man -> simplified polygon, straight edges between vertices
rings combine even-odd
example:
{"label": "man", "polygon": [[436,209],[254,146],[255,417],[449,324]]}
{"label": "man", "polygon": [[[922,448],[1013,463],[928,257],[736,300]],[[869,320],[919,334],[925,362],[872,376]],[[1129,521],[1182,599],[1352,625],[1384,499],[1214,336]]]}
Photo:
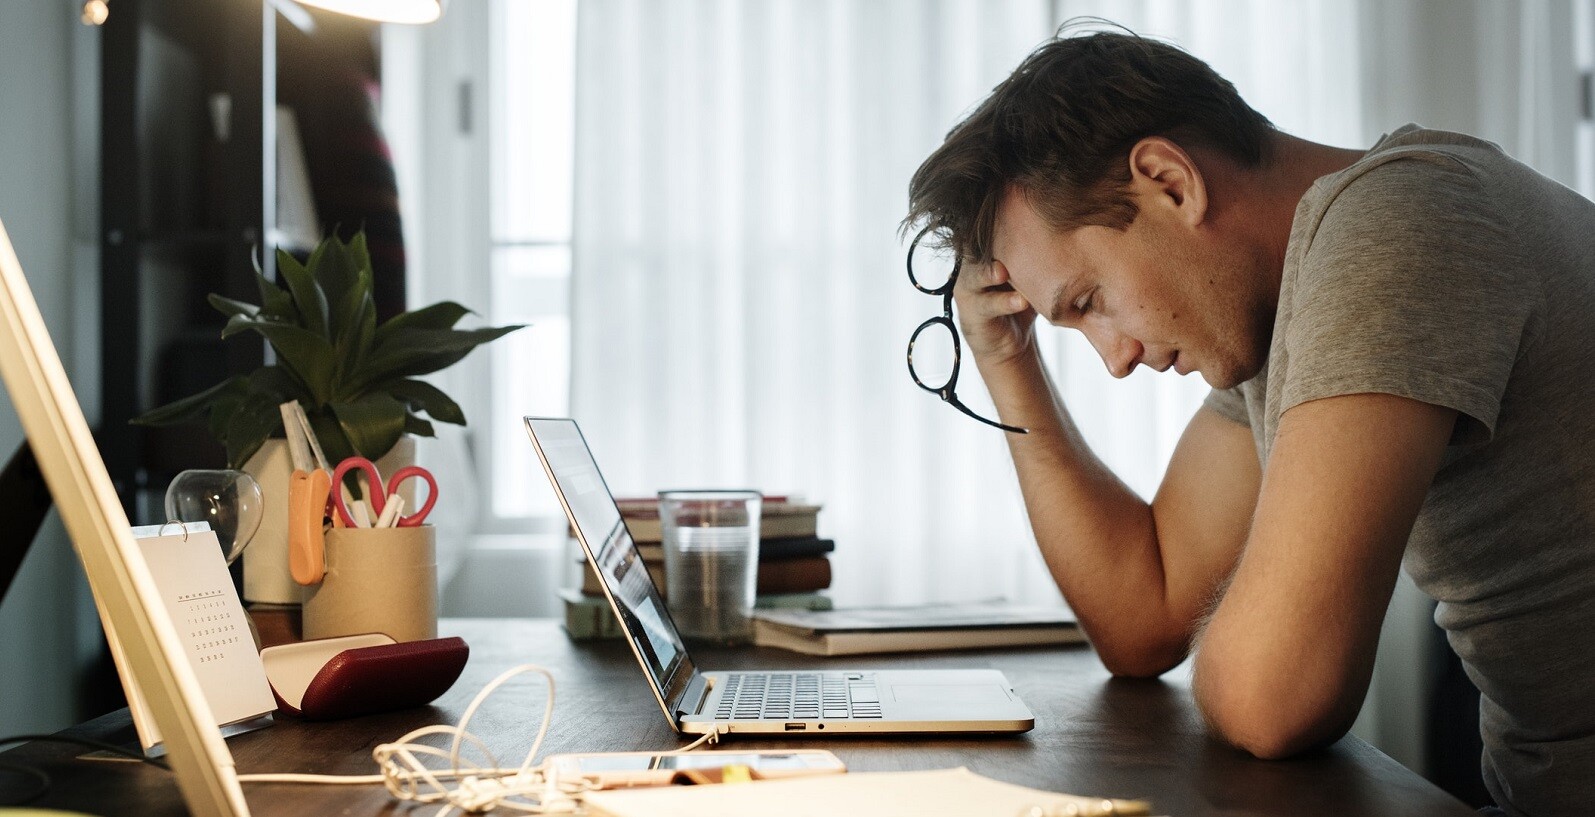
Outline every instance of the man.
{"label": "man", "polygon": [[[954,291],[962,332],[1004,422],[1029,432],[1006,434],[1039,548],[1106,666],[1117,675],[1158,676],[1196,650],[1194,694],[1213,731],[1260,758],[1282,758],[1338,739],[1353,721],[1368,686],[1382,618],[1401,564],[1439,603],[1437,618],[1480,689],[1485,783],[1507,814],[1589,814],[1595,770],[1595,486],[1595,389],[1584,361],[1595,344],[1595,206],[1471,137],[1404,126],[1364,152],[1319,145],[1278,132],[1207,65],[1175,48],[1122,33],[1054,39],[1037,50],[923,163],[911,182],[908,225],[923,226],[963,258]],[[1199,373],[1214,389],[1185,432],[1151,504],[1129,491],[1088,450],[1047,378],[1032,329],[1037,316],[1084,333],[1116,377],[1139,366]]]}

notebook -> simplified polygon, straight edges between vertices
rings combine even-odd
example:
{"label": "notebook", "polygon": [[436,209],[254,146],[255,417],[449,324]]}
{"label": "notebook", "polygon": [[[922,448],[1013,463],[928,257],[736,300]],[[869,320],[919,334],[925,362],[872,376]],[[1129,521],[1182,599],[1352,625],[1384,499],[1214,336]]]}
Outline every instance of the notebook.
{"label": "notebook", "polygon": [[571,418],[526,418],[526,426],[539,458],[613,610],[655,698],[674,729],[686,733],[822,735],[841,733],[1018,733],[1034,728],[1034,716],[1000,671],[985,669],[923,670],[805,670],[744,672],[706,670],[694,663],[642,561],[582,433]]}
{"label": "notebook", "polygon": [[839,655],[1085,643],[1085,638],[1069,609],[1061,606],[1021,606],[995,600],[982,602],[929,604],[903,607],[862,607],[825,610],[760,610],[755,612],[755,643],[815,655]]}
{"label": "notebook", "polygon": [[932,815],[1077,815],[1081,817],[1135,817],[1152,813],[1146,802],[1083,797],[1044,791],[991,779],[962,767],[932,771],[854,773],[725,785],[659,787],[588,792],[582,798],[590,814],[606,817],[805,817],[816,814],[848,814],[875,817],[928,817]]}

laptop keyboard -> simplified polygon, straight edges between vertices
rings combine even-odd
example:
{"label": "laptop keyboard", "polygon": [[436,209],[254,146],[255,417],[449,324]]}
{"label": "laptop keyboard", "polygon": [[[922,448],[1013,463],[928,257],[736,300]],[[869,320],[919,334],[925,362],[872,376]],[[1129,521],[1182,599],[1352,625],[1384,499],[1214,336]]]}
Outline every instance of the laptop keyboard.
{"label": "laptop keyboard", "polygon": [[882,714],[878,691],[872,673],[729,673],[715,715],[716,720],[741,720],[880,719]]}

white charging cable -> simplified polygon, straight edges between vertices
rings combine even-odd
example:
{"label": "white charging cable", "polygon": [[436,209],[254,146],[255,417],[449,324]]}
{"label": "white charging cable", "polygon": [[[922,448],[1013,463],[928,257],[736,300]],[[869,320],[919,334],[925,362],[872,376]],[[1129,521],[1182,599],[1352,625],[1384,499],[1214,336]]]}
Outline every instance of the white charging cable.
{"label": "white charging cable", "polygon": [[[454,812],[481,813],[500,808],[536,814],[567,813],[577,809],[579,795],[593,787],[585,780],[560,781],[548,766],[534,768],[534,761],[551,725],[556,683],[548,669],[525,663],[502,673],[478,692],[456,726],[435,725],[418,728],[389,743],[379,744],[372,753],[381,773],[370,775],[264,774],[239,775],[240,783],[301,783],[331,785],[384,785],[397,800],[442,805],[435,817],[446,817]],[[529,752],[518,768],[503,768],[484,742],[466,730],[474,714],[498,688],[516,676],[536,672],[547,680],[547,695],[542,722]],[[722,732],[717,728],[688,745],[663,754],[681,754],[718,741]],[[416,741],[432,735],[452,735],[448,750]],[[424,758],[445,758],[447,767],[426,766]],[[473,748],[482,763],[472,762],[464,752]]]}

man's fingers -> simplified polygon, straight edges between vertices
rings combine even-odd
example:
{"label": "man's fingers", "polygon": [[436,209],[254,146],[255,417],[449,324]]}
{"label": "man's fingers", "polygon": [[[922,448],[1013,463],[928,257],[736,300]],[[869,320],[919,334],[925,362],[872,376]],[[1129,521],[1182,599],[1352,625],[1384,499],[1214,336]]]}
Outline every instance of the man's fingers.
{"label": "man's fingers", "polygon": [[969,293],[959,299],[961,308],[975,314],[990,318],[1004,317],[1026,311],[1031,307],[1023,296],[1012,289],[1011,285],[1003,284],[985,290]]}
{"label": "man's fingers", "polygon": [[976,265],[970,264],[965,265],[958,281],[958,290],[974,293],[1008,292],[1013,290],[1006,269],[998,262],[994,261],[989,264]]}
{"label": "man's fingers", "polygon": [[1009,281],[1009,276],[1005,266],[1002,262],[994,259],[987,267],[988,275],[988,286],[1006,285]]}
{"label": "man's fingers", "polygon": [[993,300],[998,304],[999,314],[1004,315],[1010,315],[1020,313],[1030,309],[1030,305],[1024,297],[1011,289],[1006,292],[993,294]]}

